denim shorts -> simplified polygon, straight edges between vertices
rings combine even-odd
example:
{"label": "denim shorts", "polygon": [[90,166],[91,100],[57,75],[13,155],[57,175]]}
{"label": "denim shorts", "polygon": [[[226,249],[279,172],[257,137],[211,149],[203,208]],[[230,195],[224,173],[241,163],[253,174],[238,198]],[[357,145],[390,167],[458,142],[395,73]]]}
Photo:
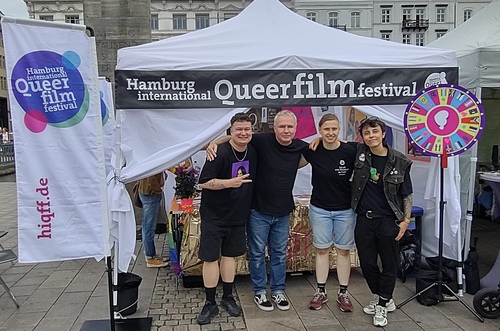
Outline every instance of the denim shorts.
{"label": "denim shorts", "polygon": [[355,214],[351,209],[336,211],[328,211],[310,204],[309,213],[310,224],[313,232],[313,245],[319,249],[325,249],[330,247],[334,244],[338,248],[344,250],[349,250],[355,246],[354,236],[354,232],[356,221]]}

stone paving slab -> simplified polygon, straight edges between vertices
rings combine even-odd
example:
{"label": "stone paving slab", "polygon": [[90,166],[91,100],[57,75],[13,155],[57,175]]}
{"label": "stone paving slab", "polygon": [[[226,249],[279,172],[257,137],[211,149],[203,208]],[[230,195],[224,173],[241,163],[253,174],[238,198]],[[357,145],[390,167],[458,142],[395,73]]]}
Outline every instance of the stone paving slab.
{"label": "stone paving slab", "polygon": [[[287,291],[292,308],[288,311],[263,312],[254,305],[250,277],[241,275],[236,278],[235,295],[243,310],[243,317],[232,317],[222,310],[209,325],[202,326],[196,325],[196,317],[204,302],[204,292],[202,288],[185,288],[178,284],[178,278],[174,276],[170,267],[158,269],[146,267],[141,242],[137,241],[135,253],[139,257],[130,265],[130,270],[143,278],[139,291],[138,311],[128,318],[149,316],[153,318],[152,331],[188,330],[247,330],[254,331],[305,330],[309,331],[338,330],[375,330],[371,323],[371,317],[362,313],[362,308],[371,298],[364,279],[357,270],[353,270],[349,289],[356,310],[352,313],[340,312],[335,301],[337,286],[335,272],[331,272],[327,288],[331,300],[319,311],[310,311],[306,306],[314,292],[315,282],[313,273],[287,277]],[[0,331],[79,331],[81,326],[86,320],[109,319],[109,306],[107,276],[104,262],[91,259],[34,264],[0,264],[0,274],[11,287],[22,307],[17,309],[4,291],[0,288]],[[488,320],[480,324],[473,315],[458,302],[443,302],[435,306],[426,307],[413,300],[389,316],[389,323],[385,330],[461,330],[465,331],[500,330],[500,320]],[[4,246],[17,252],[17,221],[15,183],[0,182],[0,206],[1,230],[10,231],[1,241]],[[415,287],[414,278],[409,278],[406,283],[397,282],[395,301],[399,302],[413,295]],[[156,236],[158,249],[168,256],[168,248],[164,234]],[[472,303],[472,295],[464,295],[465,302]],[[222,289],[220,285],[217,290],[219,302]]]}

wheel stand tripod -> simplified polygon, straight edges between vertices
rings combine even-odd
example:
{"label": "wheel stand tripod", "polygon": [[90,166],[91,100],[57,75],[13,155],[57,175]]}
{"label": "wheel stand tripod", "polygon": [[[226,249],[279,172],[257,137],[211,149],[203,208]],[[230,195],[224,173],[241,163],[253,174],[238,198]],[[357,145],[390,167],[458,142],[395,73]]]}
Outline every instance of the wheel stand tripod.
{"label": "wheel stand tripod", "polygon": [[445,288],[463,305],[473,314],[475,315],[480,322],[484,322],[483,318],[447,285],[442,279],[442,274],[443,260],[442,262],[443,254],[443,234],[444,210],[446,202],[444,199],[444,169],[447,168],[447,156],[444,152],[440,157],[441,161],[440,174],[440,192],[439,215],[439,231],[438,254],[438,277],[437,281],[427,287],[399,304],[396,307],[399,309],[406,304],[428,290],[437,285],[438,300],[442,300],[442,291],[443,287]]}

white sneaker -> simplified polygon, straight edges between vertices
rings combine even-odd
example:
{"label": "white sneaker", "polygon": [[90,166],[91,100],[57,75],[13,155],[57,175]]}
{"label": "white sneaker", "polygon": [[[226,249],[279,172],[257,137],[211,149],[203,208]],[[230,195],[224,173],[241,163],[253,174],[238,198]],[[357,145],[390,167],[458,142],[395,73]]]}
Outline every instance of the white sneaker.
{"label": "white sneaker", "polygon": [[[363,309],[364,313],[371,315],[377,314],[376,313],[376,307],[378,303],[378,296],[375,296],[373,300],[366,306]],[[396,310],[396,306],[393,300],[394,299],[390,299],[388,303],[386,305],[387,312],[392,312]]]}
{"label": "white sneaker", "polygon": [[373,317],[373,325],[383,327],[387,325],[388,323],[387,317],[387,313],[388,309],[387,308],[380,305],[376,305],[375,309],[376,309],[375,315]]}

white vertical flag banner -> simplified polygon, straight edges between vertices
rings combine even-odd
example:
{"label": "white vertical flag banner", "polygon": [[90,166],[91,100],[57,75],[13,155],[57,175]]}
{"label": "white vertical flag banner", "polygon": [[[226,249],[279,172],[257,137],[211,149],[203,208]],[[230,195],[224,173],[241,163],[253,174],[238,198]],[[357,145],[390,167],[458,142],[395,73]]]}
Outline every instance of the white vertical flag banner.
{"label": "white vertical flag banner", "polygon": [[115,118],[115,113],[113,99],[111,82],[107,81],[105,77],[99,77],[100,102],[101,116],[102,120],[103,140],[105,160],[106,175],[108,175],[110,171],[112,171],[114,167],[114,163],[111,162],[112,156],[112,151],[114,144],[114,135],[116,123]]}
{"label": "white vertical flag banner", "polygon": [[93,38],[87,36],[85,26],[2,17],[2,24],[9,89],[9,98],[13,124],[17,184],[19,261],[29,263],[65,260],[94,257],[98,259],[108,254],[107,242],[109,237],[105,174],[104,152],[102,138],[102,121],[99,97],[98,77],[95,68],[96,58]]}

